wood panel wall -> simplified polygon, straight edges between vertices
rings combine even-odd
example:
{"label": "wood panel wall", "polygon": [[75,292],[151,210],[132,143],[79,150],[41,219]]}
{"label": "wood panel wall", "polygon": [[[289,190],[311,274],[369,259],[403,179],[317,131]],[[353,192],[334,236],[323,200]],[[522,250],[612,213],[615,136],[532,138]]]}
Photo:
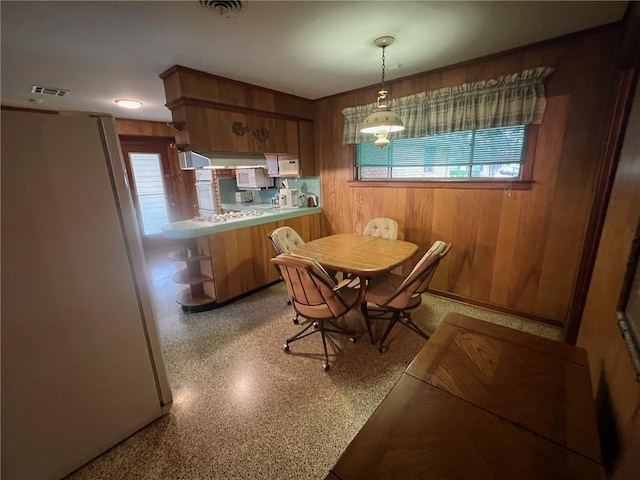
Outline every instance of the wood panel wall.
{"label": "wood panel wall", "polygon": [[[635,380],[635,373],[626,344],[617,326],[616,309],[632,241],[640,212],[640,137],[637,133],[640,129],[640,91],[636,91],[635,105],[627,130],[627,139],[618,167],[588,295],[577,345],[585,347],[589,353],[593,385],[602,410],[611,404],[611,412],[601,411],[601,422],[607,422],[610,413],[615,426],[614,431],[608,425],[602,443],[615,441],[612,435],[629,443],[634,432],[640,431],[640,385]],[[611,463],[615,460],[616,452],[605,450],[608,454],[607,460]],[[603,445],[606,449],[612,446]]]}
{"label": "wood panel wall", "polygon": [[342,145],[343,108],[373,102],[378,85],[322,99],[315,103],[315,141],[316,167],[321,178],[322,203],[333,233],[359,232],[373,216],[389,216],[400,222],[401,238],[420,244],[422,253],[435,239],[452,242],[452,250],[435,275],[432,286],[435,291],[463,300],[563,326],[571,309],[577,274],[599,171],[605,135],[614,58],[620,35],[620,27],[613,26],[585,33],[394,81],[389,84],[392,97],[399,97],[422,91],[492,78],[543,65],[556,69],[546,83],[548,106],[536,140],[533,170],[533,184],[530,190],[491,190],[406,187],[362,187],[353,181],[354,146]]}
{"label": "wood panel wall", "polygon": [[640,385],[635,381],[636,372],[631,362],[626,343],[621,336],[615,314],[627,261],[640,212],[640,84],[638,80],[640,69],[640,5],[632,3],[627,11],[620,61],[621,77],[630,76],[633,105],[627,118],[628,107],[621,115],[623,137],[618,143],[621,147],[610,198],[585,306],[577,344],[587,349],[591,366],[592,382],[597,403],[604,463],[610,478],[620,480],[638,479],[640,469]]}

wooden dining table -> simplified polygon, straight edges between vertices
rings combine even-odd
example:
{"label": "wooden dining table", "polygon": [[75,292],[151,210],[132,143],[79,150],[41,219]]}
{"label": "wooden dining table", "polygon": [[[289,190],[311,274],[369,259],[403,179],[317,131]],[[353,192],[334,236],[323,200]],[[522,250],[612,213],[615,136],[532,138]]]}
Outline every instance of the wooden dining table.
{"label": "wooden dining table", "polygon": [[295,248],[291,253],[297,255],[314,258],[326,268],[361,276],[370,277],[378,273],[388,271],[400,265],[414,256],[418,249],[416,244],[400,240],[392,240],[357,234],[336,234],[310,241]]}
{"label": "wooden dining table", "polygon": [[364,479],[518,479],[599,480],[604,478],[587,355],[584,349],[532,335],[463,315],[450,313],[415,358],[327,475],[326,479],[355,480]]}

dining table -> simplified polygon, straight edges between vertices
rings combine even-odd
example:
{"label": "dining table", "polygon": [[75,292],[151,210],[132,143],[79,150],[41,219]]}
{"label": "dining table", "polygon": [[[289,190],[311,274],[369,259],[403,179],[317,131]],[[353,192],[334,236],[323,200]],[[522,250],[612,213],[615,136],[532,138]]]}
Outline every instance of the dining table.
{"label": "dining table", "polygon": [[292,254],[316,259],[321,264],[326,268],[347,273],[370,278],[376,274],[388,271],[402,264],[413,257],[418,250],[418,246],[411,242],[400,240],[393,240],[358,234],[341,233],[324,237],[302,244],[292,250]]}
{"label": "dining table", "polygon": [[386,479],[515,479],[602,480],[604,476],[587,352],[581,348],[551,340],[457,313],[449,313],[335,464],[325,478],[333,480]]}

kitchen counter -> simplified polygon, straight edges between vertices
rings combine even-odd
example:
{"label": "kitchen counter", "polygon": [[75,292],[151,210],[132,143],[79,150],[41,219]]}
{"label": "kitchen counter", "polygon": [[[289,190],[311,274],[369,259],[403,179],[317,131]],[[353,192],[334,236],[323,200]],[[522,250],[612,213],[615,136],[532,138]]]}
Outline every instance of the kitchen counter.
{"label": "kitchen counter", "polygon": [[222,211],[234,214],[224,221],[201,221],[187,220],[167,225],[162,229],[166,237],[176,239],[177,248],[168,255],[171,259],[180,263],[186,267],[172,275],[174,282],[188,286],[181,291],[176,300],[185,312],[197,312],[219,307],[236,298],[278,281],[280,276],[270,260],[276,253],[267,235],[271,230],[285,225],[294,228],[307,242],[328,234],[329,228],[320,207],[274,208],[270,205],[258,204],[222,204]]}
{"label": "kitchen counter", "polygon": [[[168,224],[162,227],[163,235],[168,238],[181,239],[194,238],[247,227],[314,214],[321,213],[321,207],[309,207],[287,208],[276,207],[266,204],[226,204],[222,205],[224,210],[238,211],[237,217],[228,218],[224,221],[197,221],[190,219]],[[253,215],[249,214],[252,210],[258,213]]]}

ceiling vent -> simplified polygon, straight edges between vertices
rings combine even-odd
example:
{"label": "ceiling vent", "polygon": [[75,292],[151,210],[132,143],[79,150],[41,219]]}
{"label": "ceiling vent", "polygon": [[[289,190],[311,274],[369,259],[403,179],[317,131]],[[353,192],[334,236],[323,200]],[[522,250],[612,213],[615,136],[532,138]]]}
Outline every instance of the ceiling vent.
{"label": "ceiling vent", "polygon": [[199,0],[199,3],[204,7],[214,12],[221,17],[230,18],[237,16],[245,7],[246,2],[239,0]]}
{"label": "ceiling vent", "polygon": [[69,92],[69,90],[57,88],[38,86],[35,85],[31,87],[31,93],[41,94],[62,97],[66,96]]}

